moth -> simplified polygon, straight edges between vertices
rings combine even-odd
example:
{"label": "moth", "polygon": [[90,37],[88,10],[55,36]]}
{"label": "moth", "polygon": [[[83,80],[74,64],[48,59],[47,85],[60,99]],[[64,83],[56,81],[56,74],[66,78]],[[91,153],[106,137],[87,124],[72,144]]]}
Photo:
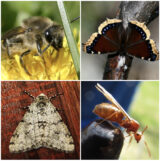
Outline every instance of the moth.
{"label": "moth", "polygon": [[17,53],[21,52],[20,58],[20,62],[22,66],[28,75],[30,75],[23,61],[23,57],[28,54],[32,52],[30,51],[35,51],[36,55],[42,56],[42,54],[51,46],[55,48],[53,49],[59,50],[61,47],[62,49],[64,33],[63,27],[58,24],[50,19],[46,17],[36,16],[26,19],[22,22],[22,25],[10,30],[7,32],[2,36],[2,53],[6,51],[10,57],[13,53]]}
{"label": "moth", "polygon": [[51,99],[56,97],[58,95],[54,95],[54,96],[49,98],[44,94],[42,93],[35,98],[27,92],[24,92],[33,98],[34,100],[28,108],[28,110],[25,114],[23,118],[18,125],[13,134],[13,135],[10,140],[9,149],[10,153],[19,153],[28,151],[36,149],[43,147],[56,150],[57,151],[66,152],[66,153],[74,151],[75,147],[73,139],[66,125],[59,114],[57,108],[51,103]]}

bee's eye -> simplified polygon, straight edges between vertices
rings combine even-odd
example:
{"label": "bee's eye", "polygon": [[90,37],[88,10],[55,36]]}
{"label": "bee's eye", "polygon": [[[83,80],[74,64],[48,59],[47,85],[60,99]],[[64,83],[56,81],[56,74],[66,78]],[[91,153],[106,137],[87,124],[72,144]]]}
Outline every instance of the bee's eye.
{"label": "bee's eye", "polygon": [[52,40],[52,36],[49,29],[45,31],[45,37],[48,42],[51,42]]}

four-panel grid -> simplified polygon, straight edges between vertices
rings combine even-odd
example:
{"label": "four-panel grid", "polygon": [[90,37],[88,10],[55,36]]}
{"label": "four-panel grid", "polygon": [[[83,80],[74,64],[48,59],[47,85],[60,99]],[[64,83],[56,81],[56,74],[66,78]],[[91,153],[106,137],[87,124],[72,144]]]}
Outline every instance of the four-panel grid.
{"label": "four-panel grid", "polygon": [[159,160],[159,1],[7,1],[1,1],[1,159],[62,159],[70,160],[73,159],[79,160],[102,159],[111,160],[115,159],[126,160]]}

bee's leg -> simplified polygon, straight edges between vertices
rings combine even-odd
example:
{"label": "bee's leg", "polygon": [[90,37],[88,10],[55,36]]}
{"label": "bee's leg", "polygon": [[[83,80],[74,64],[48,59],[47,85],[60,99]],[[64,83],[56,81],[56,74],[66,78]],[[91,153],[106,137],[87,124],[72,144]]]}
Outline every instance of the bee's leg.
{"label": "bee's leg", "polygon": [[9,48],[9,43],[7,38],[6,40],[6,46],[7,52],[9,59],[11,56],[10,57],[11,54]]}
{"label": "bee's leg", "polygon": [[47,50],[50,45],[46,45],[48,46],[43,50],[42,51],[43,41],[40,35],[36,35],[36,42],[38,54],[39,56],[43,56],[41,55]]}
{"label": "bee's leg", "polygon": [[35,54],[41,56],[43,54],[41,49],[41,45],[39,41],[37,39],[36,43],[38,52],[38,54]]}
{"label": "bee's leg", "polygon": [[38,41],[37,44],[37,49],[39,54],[40,52],[40,57],[51,45],[51,43],[46,46],[42,51],[41,49],[41,47]]}
{"label": "bee's leg", "polygon": [[7,46],[7,52],[9,58],[10,56],[10,52],[8,44]]}
{"label": "bee's leg", "polygon": [[31,50],[26,51],[20,55],[20,62],[26,73],[31,76],[31,75],[26,68],[25,64],[24,63],[22,57],[23,59],[23,56],[27,55],[31,52],[30,51]]}
{"label": "bee's leg", "polygon": [[54,39],[42,50],[43,45],[43,41],[40,35],[37,34],[35,37],[36,38],[36,42],[38,54],[39,56],[43,56],[42,55],[52,44],[54,40]]}
{"label": "bee's leg", "polygon": [[51,43],[49,44],[43,49],[42,53],[44,53],[51,45]]}

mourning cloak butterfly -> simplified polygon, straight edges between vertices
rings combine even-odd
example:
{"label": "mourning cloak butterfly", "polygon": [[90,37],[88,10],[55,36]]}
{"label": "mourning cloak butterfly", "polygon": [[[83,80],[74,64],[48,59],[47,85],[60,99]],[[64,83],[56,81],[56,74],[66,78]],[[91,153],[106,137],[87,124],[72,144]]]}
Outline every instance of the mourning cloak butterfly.
{"label": "mourning cloak butterfly", "polygon": [[141,23],[137,21],[130,21],[126,30],[124,28],[122,24],[122,20],[116,19],[108,19],[102,23],[99,27],[98,29],[98,33],[93,33],[87,42],[84,44],[83,49],[86,53],[93,54],[98,54],[112,52],[118,52],[118,54],[123,55],[127,53],[128,55],[137,57],[143,59],[147,60],[154,61],[159,59],[159,54],[154,41],[150,38],[150,32],[144,23]]}

